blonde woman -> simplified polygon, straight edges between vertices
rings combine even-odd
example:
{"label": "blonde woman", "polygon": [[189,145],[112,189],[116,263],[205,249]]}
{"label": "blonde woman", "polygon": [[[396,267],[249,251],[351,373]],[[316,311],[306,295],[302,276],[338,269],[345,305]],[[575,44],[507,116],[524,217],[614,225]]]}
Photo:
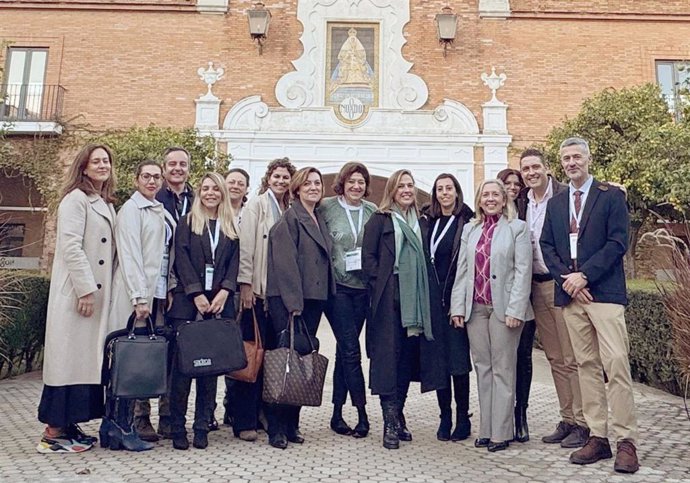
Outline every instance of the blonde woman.
{"label": "blonde woman", "polygon": [[530,303],[532,250],[528,230],[524,221],[517,219],[514,204],[509,198],[504,183],[497,179],[481,182],[475,197],[475,217],[463,229],[457,271],[451,297],[451,314],[454,327],[466,327],[477,377],[480,409],[480,425],[479,436],[475,443],[475,447],[486,447],[491,452],[505,450],[513,436],[513,405],[515,397],[517,350],[524,321],[534,319]]}
{"label": "blonde woman", "polygon": [[383,446],[388,449],[398,449],[400,440],[411,441],[413,436],[407,429],[403,411],[413,370],[418,364],[420,334],[432,340],[428,277],[417,208],[415,183],[411,171],[399,170],[392,174],[387,181],[379,211],[373,214],[365,226],[362,247],[362,273],[370,295],[371,309],[367,318],[366,347],[370,362],[369,386],[373,394],[380,397],[384,420]]}
{"label": "blonde woman", "polygon": [[[207,173],[201,180],[189,214],[180,220],[175,235],[175,256],[174,269],[178,284],[173,292],[173,301],[168,315],[168,322],[176,329],[183,322],[196,319],[197,314],[206,315],[219,314],[223,317],[234,317],[235,312],[232,294],[236,291],[239,254],[239,243],[229,196],[224,179],[216,173]],[[185,422],[191,379],[180,374],[173,362],[170,399],[173,448],[183,450],[190,446],[186,435]],[[217,383],[217,376],[196,378],[196,392],[193,446],[202,450],[208,446],[207,434],[209,430],[208,424],[214,408]]]}

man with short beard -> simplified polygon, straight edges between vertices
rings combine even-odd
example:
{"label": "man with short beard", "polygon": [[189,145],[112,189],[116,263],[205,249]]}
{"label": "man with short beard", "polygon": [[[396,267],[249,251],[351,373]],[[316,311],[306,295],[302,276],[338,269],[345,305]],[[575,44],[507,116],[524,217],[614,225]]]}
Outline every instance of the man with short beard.
{"label": "man with short beard", "polygon": [[545,264],[539,241],[541,236],[548,201],[555,195],[568,188],[564,185],[547,174],[543,153],[536,149],[527,149],[521,154],[520,161],[521,175],[526,186],[517,201],[519,217],[527,221],[533,250],[533,267],[531,299],[540,340],[550,366],[559,402],[561,419],[553,433],[543,437],[541,442],[554,444],[558,443],[565,448],[578,448],[585,444],[589,436],[589,431],[583,415],[577,365],[561,308],[554,305],[554,295],[555,283]]}
{"label": "man with short beard", "polygon": [[[189,152],[183,147],[174,146],[165,149],[163,153],[163,172],[164,182],[162,187],[156,195],[156,199],[163,204],[165,208],[177,222],[190,211],[194,195],[193,190],[188,181],[191,158]],[[159,437],[171,438],[169,399],[167,395],[159,398],[159,425],[157,433],[150,422],[150,415],[151,407],[148,399],[136,400],[134,412],[135,417],[134,422],[136,430],[142,440],[152,442],[158,441]],[[162,317],[157,317],[156,325],[160,326],[162,321]]]}

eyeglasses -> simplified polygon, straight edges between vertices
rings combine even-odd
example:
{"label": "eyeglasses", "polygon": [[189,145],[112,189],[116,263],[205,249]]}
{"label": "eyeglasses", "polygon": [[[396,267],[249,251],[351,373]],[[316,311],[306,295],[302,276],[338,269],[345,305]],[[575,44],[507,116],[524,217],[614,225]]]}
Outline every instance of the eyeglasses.
{"label": "eyeglasses", "polygon": [[146,182],[150,181],[153,177],[153,179],[156,183],[161,182],[163,176],[159,175],[152,175],[148,173],[142,173],[141,175],[140,173],[140,178],[145,182]]}

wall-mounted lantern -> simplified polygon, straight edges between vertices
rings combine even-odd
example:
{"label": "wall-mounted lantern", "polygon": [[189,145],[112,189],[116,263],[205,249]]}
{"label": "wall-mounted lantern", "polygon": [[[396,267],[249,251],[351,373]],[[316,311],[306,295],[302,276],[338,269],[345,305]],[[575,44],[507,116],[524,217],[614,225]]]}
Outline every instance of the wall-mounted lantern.
{"label": "wall-mounted lantern", "polygon": [[262,54],[263,44],[267,37],[269,26],[271,19],[271,14],[262,2],[257,2],[252,9],[247,10],[250,34],[253,40],[257,42],[260,56]]}
{"label": "wall-mounted lantern", "polygon": [[455,41],[457,30],[457,15],[453,13],[452,9],[448,6],[442,8],[442,12],[435,16],[435,21],[437,29],[437,34],[439,42],[443,45],[443,54],[445,58],[447,54],[447,48]]}

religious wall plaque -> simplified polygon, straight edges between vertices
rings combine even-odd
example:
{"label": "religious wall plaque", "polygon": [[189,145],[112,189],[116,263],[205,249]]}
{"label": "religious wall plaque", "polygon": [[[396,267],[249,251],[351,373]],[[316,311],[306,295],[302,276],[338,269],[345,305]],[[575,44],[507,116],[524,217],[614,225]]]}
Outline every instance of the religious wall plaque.
{"label": "religious wall plaque", "polygon": [[370,108],[379,106],[379,78],[380,74],[379,55],[379,23],[341,22],[328,22],[327,29],[325,105],[333,107],[336,117],[345,124],[356,125],[364,121]]}

